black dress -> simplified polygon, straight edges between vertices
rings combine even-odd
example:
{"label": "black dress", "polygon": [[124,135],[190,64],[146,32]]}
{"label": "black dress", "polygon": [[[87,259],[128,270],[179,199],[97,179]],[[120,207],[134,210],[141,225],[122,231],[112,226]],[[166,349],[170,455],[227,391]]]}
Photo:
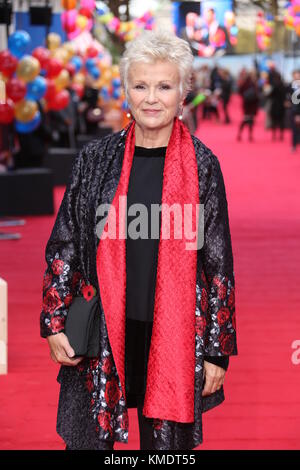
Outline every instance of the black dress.
{"label": "black dress", "polygon": [[[157,211],[152,211],[158,217],[152,219],[152,238],[151,234],[151,204],[161,204],[164,162],[167,147],[148,148],[136,146],[129,181],[127,199],[127,227],[126,250],[126,321],[125,344],[125,382],[127,403],[127,407],[137,407],[138,396],[143,396],[146,391],[147,364],[152,332],[155,290],[159,237],[161,222],[161,214]],[[142,204],[147,207],[146,219],[142,220],[148,220],[148,232],[137,221],[141,216],[141,211],[130,212],[131,204]],[[228,369],[228,357],[204,357],[208,361]],[[132,238],[133,229],[139,238]]]}

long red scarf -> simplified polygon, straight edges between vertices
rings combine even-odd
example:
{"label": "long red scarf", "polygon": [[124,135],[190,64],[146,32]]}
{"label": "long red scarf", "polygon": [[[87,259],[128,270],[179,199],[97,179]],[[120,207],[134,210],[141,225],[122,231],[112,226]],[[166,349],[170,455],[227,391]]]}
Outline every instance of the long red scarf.
{"label": "long red scarf", "polygon": [[[182,237],[178,238],[174,232],[174,218],[170,216],[170,235],[168,239],[162,237],[162,228],[166,219],[163,211],[159,244],[153,325],[147,372],[147,385],[143,411],[144,416],[186,423],[194,421],[195,336],[196,281],[197,249],[187,250],[186,243],[191,243],[191,231],[187,235],[182,224]],[[108,214],[104,232],[115,222],[116,230],[116,237],[101,237],[97,252],[97,270],[101,299],[106,321],[108,335],[123,394],[125,399],[125,332],[126,266],[125,216],[126,205],[118,197],[127,196],[128,186],[135,145],[135,120],[130,124],[126,138],[125,151],[119,183]],[[171,136],[167,148],[164,167],[162,195],[162,204],[167,204],[169,208],[174,202],[180,205],[184,222],[184,204],[192,205],[191,230],[197,234],[198,222],[199,186],[197,165],[194,147],[189,131],[179,119],[175,118]]]}

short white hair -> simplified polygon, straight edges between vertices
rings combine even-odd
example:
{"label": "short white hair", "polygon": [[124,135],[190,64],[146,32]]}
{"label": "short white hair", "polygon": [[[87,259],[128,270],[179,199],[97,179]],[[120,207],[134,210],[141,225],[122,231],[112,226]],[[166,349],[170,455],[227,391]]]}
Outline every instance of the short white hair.
{"label": "short white hair", "polygon": [[131,41],[126,43],[124,52],[121,58],[119,66],[121,82],[125,92],[126,99],[128,99],[127,89],[129,68],[133,62],[144,62],[151,63],[157,61],[168,61],[177,65],[180,78],[180,93],[181,99],[184,99],[191,88],[191,79],[193,68],[193,55],[189,43],[172,33],[166,32],[161,30],[153,31],[146,30],[137,37]]}

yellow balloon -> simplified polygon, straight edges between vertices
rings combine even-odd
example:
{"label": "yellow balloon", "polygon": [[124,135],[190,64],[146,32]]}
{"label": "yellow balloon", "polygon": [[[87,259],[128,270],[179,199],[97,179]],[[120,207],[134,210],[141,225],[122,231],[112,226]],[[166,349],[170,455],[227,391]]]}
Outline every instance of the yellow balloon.
{"label": "yellow balloon", "polygon": [[65,88],[70,84],[70,77],[69,72],[65,69],[63,69],[55,79],[54,82],[55,82],[56,90],[59,91],[60,91]]}
{"label": "yellow balloon", "polygon": [[105,70],[102,75],[103,81],[109,82],[111,80],[112,76],[112,72],[109,68]]}
{"label": "yellow balloon", "polygon": [[18,77],[19,78],[23,79],[25,82],[29,82],[35,79],[38,74],[39,74],[40,70],[40,64],[38,60],[34,57],[27,55],[25,55],[19,62],[18,64],[16,73]]}
{"label": "yellow balloon", "polygon": [[75,45],[71,42],[66,42],[62,45],[63,49],[65,49],[67,51],[69,59],[69,60],[77,53]]}
{"label": "yellow balloon", "polygon": [[35,115],[38,110],[38,106],[36,102],[35,101],[27,100],[21,100],[20,102],[16,103],[15,108],[15,118],[19,121],[25,123],[29,122],[33,119]]}
{"label": "yellow balloon", "polygon": [[66,49],[59,47],[53,51],[52,56],[53,57],[62,61],[62,62],[65,66],[69,60],[69,55]]}
{"label": "yellow balloon", "polygon": [[112,65],[111,70],[111,74],[112,78],[119,78],[120,73],[119,72],[119,66],[117,65]]}
{"label": "yellow balloon", "polygon": [[60,45],[61,44],[61,40],[60,36],[56,33],[49,33],[47,37],[47,46],[50,51],[57,49]]}
{"label": "yellow balloon", "polygon": [[72,82],[75,83],[83,85],[85,85],[85,75],[83,73],[79,72],[77,73],[73,76],[73,78]]}
{"label": "yellow balloon", "polygon": [[81,29],[85,29],[87,25],[88,20],[87,17],[86,17],[82,15],[78,15],[76,19],[76,25]]}

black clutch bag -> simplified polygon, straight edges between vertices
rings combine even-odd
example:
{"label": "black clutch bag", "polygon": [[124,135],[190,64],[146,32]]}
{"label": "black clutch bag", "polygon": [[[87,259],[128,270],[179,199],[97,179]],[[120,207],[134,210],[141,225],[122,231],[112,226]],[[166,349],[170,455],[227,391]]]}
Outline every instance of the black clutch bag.
{"label": "black clutch bag", "polygon": [[98,356],[100,351],[100,316],[99,297],[95,296],[88,300],[85,297],[77,296],[73,300],[69,308],[65,323],[65,333],[68,338],[70,344],[75,352],[75,356],[84,356],[90,358],[94,358]]}

